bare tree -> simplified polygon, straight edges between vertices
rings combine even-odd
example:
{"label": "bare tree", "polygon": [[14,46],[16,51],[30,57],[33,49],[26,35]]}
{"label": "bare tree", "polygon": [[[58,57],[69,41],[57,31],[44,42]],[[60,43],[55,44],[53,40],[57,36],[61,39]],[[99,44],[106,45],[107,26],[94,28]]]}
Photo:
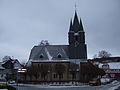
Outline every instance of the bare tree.
{"label": "bare tree", "polygon": [[111,56],[112,54],[105,50],[102,50],[97,53],[99,54],[95,54],[93,57],[94,59],[97,58],[107,58]]}
{"label": "bare tree", "polygon": [[106,58],[111,56],[111,53],[108,52],[104,50],[100,51],[99,50],[98,57],[102,58]]}

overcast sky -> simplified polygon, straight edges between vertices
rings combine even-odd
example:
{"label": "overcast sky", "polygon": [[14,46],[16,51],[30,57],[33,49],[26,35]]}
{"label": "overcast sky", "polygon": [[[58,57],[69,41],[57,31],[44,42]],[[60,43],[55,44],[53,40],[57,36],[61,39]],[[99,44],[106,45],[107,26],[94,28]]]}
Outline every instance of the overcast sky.
{"label": "overcast sky", "polygon": [[77,6],[77,11],[79,18],[81,17],[83,24],[86,36],[86,42],[88,50],[88,58],[92,58],[94,54],[98,53],[101,50],[106,50],[110,52],[113,56],[120,56],[120,4],[120,0],[0,0],[0,59],[1,59],[6,55],[12,56],[22,61],[28,60],[30,52],[33,46],[38,44],[41,40],[48,40],[50,44],[55,45],[53,44],[67,45],[68,43],[68,35],[70,19],[73,18],[75,9],[75,1]]}

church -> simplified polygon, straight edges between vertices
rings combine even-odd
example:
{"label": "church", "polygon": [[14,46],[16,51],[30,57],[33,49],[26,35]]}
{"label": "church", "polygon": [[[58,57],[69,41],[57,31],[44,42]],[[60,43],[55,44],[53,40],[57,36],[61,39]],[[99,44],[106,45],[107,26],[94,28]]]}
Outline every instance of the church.
{"label": "church", "polygon": [[74,16],[73,20],[70,21],[70,25],[68,35],[68,39],[69,45],[49,45],[49,43],[47,42],[41,42],[40,45],[34,46],[31,51],[30,54],[29,59],[26,65],[27,70],[27,74],[25,74],[25,78],[24,82],[71,82],[75,81],[79,82],[80,80],[80,63],[82,62],[86,62],[87,60],[87,47],[85,43],[85,34],[81,18],[80,21],[77,15],[77,14],[76,10]]}
{"label": "church", "polygon": [[35,61],[40,60],[47,60],[51,61],[54,60],[66,60],[81,59],[87,59],[87,47],[85,43],[85,34],[84,29],[82,24],[82,20],[80,19],[79,21],[76,10],[75,13],[73,21],[71,19],[68,35],[68,39],[69,45],[53,45],[43,44],[36,46],[33,47],[30,54],[29,60]]}

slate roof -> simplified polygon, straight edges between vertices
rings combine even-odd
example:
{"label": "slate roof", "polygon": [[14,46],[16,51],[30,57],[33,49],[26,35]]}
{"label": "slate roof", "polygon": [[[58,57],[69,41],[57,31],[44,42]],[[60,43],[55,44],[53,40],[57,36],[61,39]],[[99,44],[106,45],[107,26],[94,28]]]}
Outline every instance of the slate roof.
{"label": "slate roof", "polygon": [[7,60],[1,63],[0,64],[0,69],[2,64],[3,66],[3,67],[7,69],[12,69],[10,68],[14,69],[18,69],[22,68],[22,66],[18,60],[16,59],[9,59],[11,60]]}
{"label": "slate roof", "polygon": [[[34,46],[31,51],[30,55],[29,60],[31,59],[32,60],[65,60],[69,58],[68,55],[69,57],[68,52],[68,45],[40,45],[38,46]],[[42,55],[42,59],[41,57]]]}

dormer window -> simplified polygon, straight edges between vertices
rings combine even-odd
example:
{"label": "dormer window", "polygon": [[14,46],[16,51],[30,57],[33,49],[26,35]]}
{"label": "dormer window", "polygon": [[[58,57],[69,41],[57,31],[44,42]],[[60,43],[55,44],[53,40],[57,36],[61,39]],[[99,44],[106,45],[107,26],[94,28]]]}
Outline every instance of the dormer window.
{"label": "dormer window", "polygon": [[43,58],[44,57],[42,53],[40,56],[40,58]]}
{"label": "dormer window", "polygon": [[58,54],[58,58],[62,58],[62,55],[60,54]]}

